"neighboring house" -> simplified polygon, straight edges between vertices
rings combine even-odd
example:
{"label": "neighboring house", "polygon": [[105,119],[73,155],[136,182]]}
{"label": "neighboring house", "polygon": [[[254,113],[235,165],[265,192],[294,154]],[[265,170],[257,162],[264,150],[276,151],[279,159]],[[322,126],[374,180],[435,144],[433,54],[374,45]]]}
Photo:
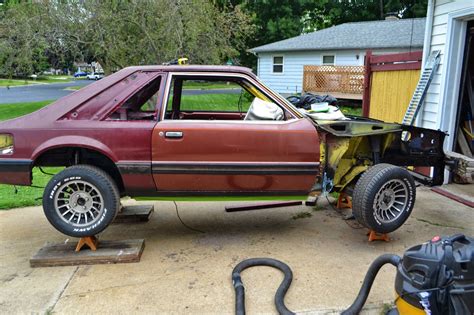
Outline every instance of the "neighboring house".
{"label": "neighboring house", "polygon": [[379,54],[404,52],[422,49],[426,22],[424,18],[410,19],[392,19],[364,22],[346,23],[325,29],[250,49],[254,53],[258,56],[257,74],[265,83],[278,92],[285,94],[298,93],[302,91],[303,65],[336,65],[363,66],[365,54],[368,49],[372,50],[373,54]]}
{"label": "neighboring house", "polygon": [[428,91],[423,109],[417,124],[428,128],[446,130],[449,135],[445,143],[445,150],[460,152],[459,139],[460,128],[465,127],[466,121],[472,120],[474,102],[473,98],[474,62],[474,0],[429,0],[428,7],[424,48],[423,54],[425,62],[430,52],[437,50],[441,51],[440,65]]}
{"label": "neighboring house", "polygon": [[104,71],[100,63],[96,62],[91,62],[90,64],[85,62],[75,62],[74,65],[77,69],[77,72],[88,72],[86,73],[92,72],[96,72],[103,73]]}

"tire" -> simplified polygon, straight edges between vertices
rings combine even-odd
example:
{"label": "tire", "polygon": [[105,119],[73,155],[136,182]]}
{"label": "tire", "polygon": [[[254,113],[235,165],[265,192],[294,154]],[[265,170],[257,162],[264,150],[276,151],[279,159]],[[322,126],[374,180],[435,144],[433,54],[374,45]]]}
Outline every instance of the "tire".
{"label": "tire", "polygon": [[78,165],[67,168],[53,177],[46,186],[43,196],[43,206],[44,212],[49,222],[60,232],[73,237],[82,237],[95,235],[103,231],[115,218],[118,212],[120,204],[120,199],[119,192],[115,183],[111,177],[102,170],[96,167],[87,165]]}
{"label": "tire", "polygon": [[389,233],[394,231],[404,224],[410,215],[415,203],[416,195],[416,187],[413,178],[407,170],[390,164],[377,164],[363,173],[357,182],[353,194],[353,213],[358,222],[368,228],[380,233]]}

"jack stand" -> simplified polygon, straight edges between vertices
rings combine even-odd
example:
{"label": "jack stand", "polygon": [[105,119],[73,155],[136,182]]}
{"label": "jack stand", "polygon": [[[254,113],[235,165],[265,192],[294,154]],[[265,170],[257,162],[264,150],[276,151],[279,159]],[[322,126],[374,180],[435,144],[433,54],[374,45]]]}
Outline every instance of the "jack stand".
{"label": "jack stand", "polygon": [[79,240],[75,249],[75,252],[79,252],[85,244],[86,245],[93,251],[96,251],[97,249],[98,244],[99,240],[94,236],[86,236],[88,237],[83,237]]}
{"label": "jack stand", "polygon": [[337,201],[337,208],[340,209],[344,209],[348,208],[352,209],[352,202],[349,196],[346,194],[342,192],[341,192]]}
{"label": "jack stand", "polygon": [[372,230],[371,230],[366,234],[370,237],[368,237],[368,241],[370,242],[378,240],[388,242],[390,241],[389,235],[385,233],[383,234],[378,233]]}

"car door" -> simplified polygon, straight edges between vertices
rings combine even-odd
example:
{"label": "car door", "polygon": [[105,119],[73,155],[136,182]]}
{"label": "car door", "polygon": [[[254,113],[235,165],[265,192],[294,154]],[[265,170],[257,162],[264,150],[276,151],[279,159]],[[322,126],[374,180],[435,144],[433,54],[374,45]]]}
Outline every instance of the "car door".
{"label": "car door", "polygon": [[[234,104],[239,90],[215,84],[207,92],[192,92],[173,82],[178,79],[186,83],[186,74],[173,74],[175,78],[168,81],[167,110],[163,110],[162,117],[153,130],[152,141],[152,172],[157,189],[161,194],[214,195],[221,193],[239,195],[306,194],[315,182],[319,166],[319,141],[315,127],[309,120],[293,115],[281,103],[265,94],[265,88],[249,77],[232,77],[232,82],[238,86],[244,82],[247,89],[256,95],[275,103],[285,111],[285,120],[244,120],[245,113],[231,110],[241,106],[242,93],[239,98],[239,104]],[[206,80],[222,79],[222,74],[206,74]],[[196,74],[189,74],[189,78],[196,79]],[[227,102],[218,108],[217,102]],[[195,107],[203,106],[202,111]],[[191,111],[185,107],[193,107]],[[205,80],[195,80],[200,83]],[[226,97],[226,93],[233,94]],[[200,88],[195,91],[204,91]],[[178,93],[177,88],[182,88]]]}

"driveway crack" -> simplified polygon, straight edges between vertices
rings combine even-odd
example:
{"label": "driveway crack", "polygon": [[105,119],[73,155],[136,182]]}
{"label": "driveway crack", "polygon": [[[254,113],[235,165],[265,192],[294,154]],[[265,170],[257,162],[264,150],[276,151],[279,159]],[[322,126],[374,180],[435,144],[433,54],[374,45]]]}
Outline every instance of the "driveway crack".
{"label": "driveway crack", "polygon": [[77,266],[74,270],[69,278],[61,290],[58,295],[54,300],[53,304],[49,307],[47,309],[45,313],[45,314],[49,314],[53,313],[55,307],[63,295],[63,294],[69,285],[73,278],[77,272],[79,268],[79,266]]}

